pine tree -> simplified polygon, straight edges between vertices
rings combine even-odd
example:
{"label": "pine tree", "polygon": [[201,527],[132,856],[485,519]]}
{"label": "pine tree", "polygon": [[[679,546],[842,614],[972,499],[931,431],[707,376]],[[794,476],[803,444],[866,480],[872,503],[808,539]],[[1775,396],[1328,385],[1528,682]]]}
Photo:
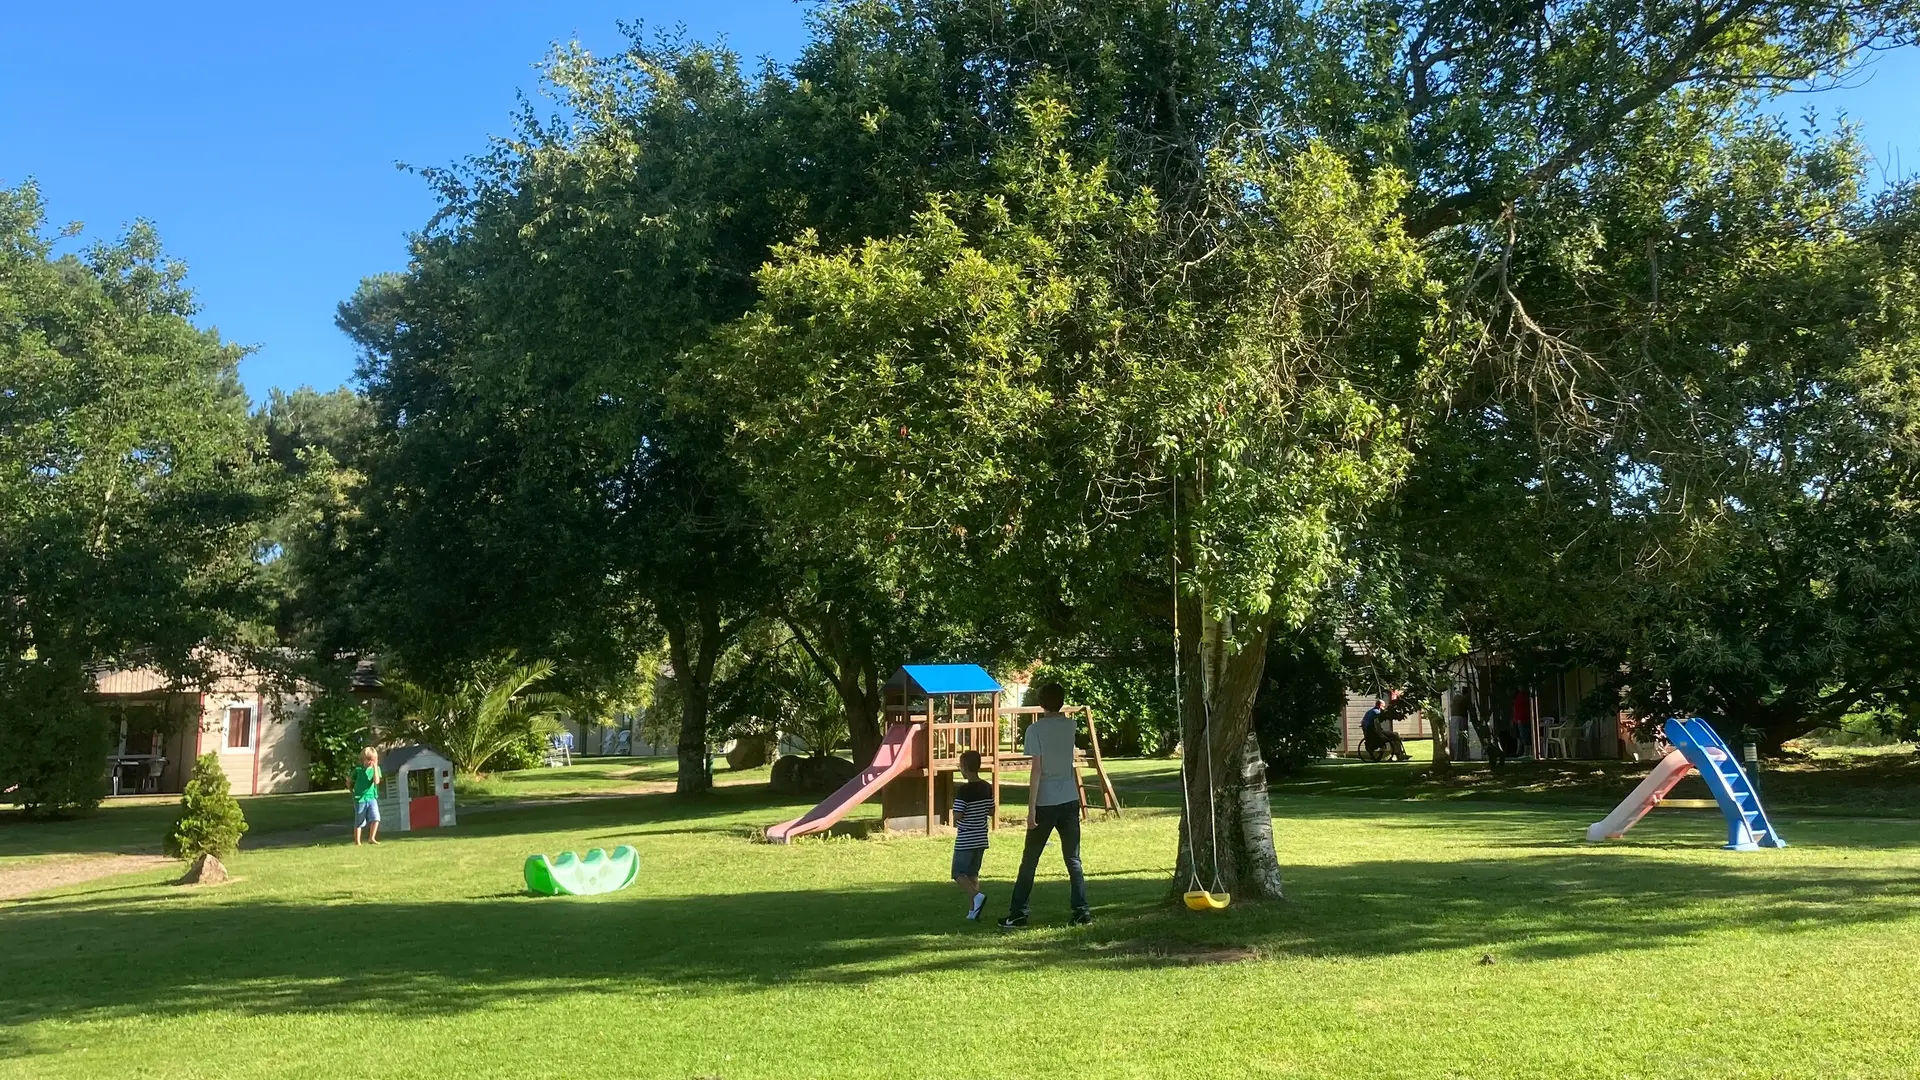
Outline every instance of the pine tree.
{"label": "pine tree", "polygon": [[223,859],[232,856],[247,825],[240,806],[230,793],[229,781],[216,754],[210,752],[198,758],[184,792],[181,812],[165,841],[165,851],[170,856],[190,860],[202,854],[211,854]]}

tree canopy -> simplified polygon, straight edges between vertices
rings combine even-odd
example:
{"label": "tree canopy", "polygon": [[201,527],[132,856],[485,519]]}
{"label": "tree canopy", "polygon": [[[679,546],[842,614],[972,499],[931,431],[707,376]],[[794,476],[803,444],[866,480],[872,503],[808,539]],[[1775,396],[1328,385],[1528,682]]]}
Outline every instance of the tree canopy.
{"label": "tree canopy", "polygon": [[806,656],[841,699],[856,756],[878,744],[878,684],[892,663],[968,650],[1024,661],[1088,643],[1120,653],[1157,641],[1178,649],[1189,783],[1221,789],[1217,850],[1181,850],[1182,872],[1219,865],[1223,885],[1246,897],[1280,892],[1252,718],[1270,645],[1344,634],[1369,666],[1430,704],[1468,654],[1521,666],[1582,658],[1634,709],[1701,708],[1782,734],[1860,707],[1912,715],[1913,280],[1911,196],[1867,199],[1860,152],[1845,132],[1793,134],[1759,110],[1767,95],[1831,82],[1872,51],[1914,39],[1920,13],[1910,1],[1493,4],[1438,0],[1173,4],[1130,0],[868,0],[821,5],[800,58],[749,72],[728,52],[667,36],[604,58],[567,46],[549,61],[558,115],[526,114],[487,155],[430,176],[444,200],[403,274],[369,280],[340,316],[361,347],[373,422],[348,532],[384,644],[421,670],[453,670],[502,648],[555,659],[568,689],[608,682],[664,636],[680,712],[681,790],[704,787],[714,685],[754,666],[729,648]]}
{"label": "tree canopy", "polygon": [[64,234],[49,233],[36,187],[0,190],[0,639],[0,788],[19,787],[14,797],[32,812],[56,813],[91,806],[102,793],[107,734],[105,719],[84,704],[96,670],[109,664],[152,668],[184,680],[204,677],[221,654],[270,643],[262,627],[270,595],[259,566],[266,526],[280,498],[278,474],[261,452],[235,368],[244,351],[191,321],[195,308],[182,265],[163,256],[155,230],[139,222],[117,242],[95,242],[74,255],[54,253]]}

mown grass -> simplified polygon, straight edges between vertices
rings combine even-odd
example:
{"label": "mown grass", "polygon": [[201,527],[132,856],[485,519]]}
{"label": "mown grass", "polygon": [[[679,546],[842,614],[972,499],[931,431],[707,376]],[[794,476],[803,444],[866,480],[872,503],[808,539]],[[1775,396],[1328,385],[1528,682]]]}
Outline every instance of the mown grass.
{"label": "mown grass", "polygon": [[[1291,899],[1203,916],[1166,905],[1178,793],[1173,762],[1117,763],[1128,815],[1089,826],[1085,843],[1097,924],[1069,930],[1058,865],[1045,867],[1031,931],[1009,935],[960,919],[944,840],[836,838],[777,848],[752,841],[753,830],[803,808],[742,784],[689,804],[664,793],[527,801],[463,817],[460,828],[357,850],[335,838],[258,846],[233,860],[241,882],[205,891],[167,887],[158,873],[102,880],[0,908],[0,1077],[525,1077],[1162,1077],[1896,1077],[1920,1072],[1911,1002],[1920,986],[1920,824],[1778,814],[1793,848],[1740,855],[1718,849],[1725,830],[1711,813],[1657,812],[1621,844],[1585,846],[1586,807],[1440,798],[1389,799],[1275,791],[1276,829]],[[624,843],[642,851],[642,877],[628,892],[578,901],[522,896],[517,873],[526,853]],[[1016,837],[1001,833],[987,859],[991,913],[1003,911]],[[112,827],[147,811],[115,807],[61,841],[109,844]],[[287,797],[270,812],[296,822],[314,797]],[[33,846],[0,827],[1,852]]]}

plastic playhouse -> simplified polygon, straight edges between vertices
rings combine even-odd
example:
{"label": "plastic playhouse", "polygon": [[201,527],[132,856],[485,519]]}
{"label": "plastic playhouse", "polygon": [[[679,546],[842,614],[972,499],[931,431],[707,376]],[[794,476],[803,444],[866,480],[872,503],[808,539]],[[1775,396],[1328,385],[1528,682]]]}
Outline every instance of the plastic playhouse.
{"label": "plastic playhouse", "polygon": [[382,823],[391,832],[455,826],[455,796],[452,784],[453,770],[451,762],[433,749],[422,745],[405,745],[388,750],[381,762],[384,781],[379,798]]}
{"label": "plastic playhouse", "polygon": [[[949,824],[953,781],[961,754],[969,749],[980,753],[982,774],[990,773],[998,807],[1002,773],[1031,770],[1030,758],[1002,750],[1002,738],[1014,739],[1019,718],[1041,713],[1038,707],[1001,707],[1002,686],[980,665],[903,665],[883,686],[884,736],[871,764],[803,816],[768,828],[767,839],[779,843],[826,830],[857,806],[879,794],[884,828],[893,831],[922,831],[930,836],[936,824]],[[1092,765],[1102,809],[1117,815],[1121,808],[1105,771],[1091,709],[1069,705],[1067,715],[1084,715],[1089,735],[1087,752],[1076,751],[1076,773],[1084,816],[1090,809],[1083,763]]]}
{"label": "plastic playhouse", "polygon": [[1614,811],[1588,829],[1587,840],[1617,839],[1662,801],[1668,792],[1691,771],[1698,770],[1728,824],[1728,849],[1742,851],[1788,846],[1768,820],[1755,789],[1733,752],[1706,720],[1699,718],[1672,718],[1662,725],[1665,737],[1672,749]]}

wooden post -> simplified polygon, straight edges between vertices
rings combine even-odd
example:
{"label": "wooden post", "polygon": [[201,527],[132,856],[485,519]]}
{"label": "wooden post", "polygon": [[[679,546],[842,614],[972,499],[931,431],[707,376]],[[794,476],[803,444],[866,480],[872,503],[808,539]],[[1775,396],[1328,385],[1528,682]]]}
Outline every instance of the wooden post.
{"label": "wooden post", "polygon": [[1102,791],[1104,807],[1117,817],[1122,813],[1117,795],[1105,770],[1102,752],[1098,740],[1096,723],[1090,706],[1081,706],[1088,722],[1090,751]]}
{"label": "wooden post", "polygon": [[990,694],[991,717],[993,725],[991,741],[991,758],[993,774],[992,806],[989,821],[989,833],[997,831],[1000,801],[1000,738],[999,715],[999,693]]}
{"label": "wooden post", "polygon": [[927,709],[925,769],[926,773],[926,826],[925,835],[932,836],[934,831],[935,809],[934,803],[935,793],[935,776],[933,752],[934,748],[934,725],[936,721],[936,712],[933,697],[929,694]]}

